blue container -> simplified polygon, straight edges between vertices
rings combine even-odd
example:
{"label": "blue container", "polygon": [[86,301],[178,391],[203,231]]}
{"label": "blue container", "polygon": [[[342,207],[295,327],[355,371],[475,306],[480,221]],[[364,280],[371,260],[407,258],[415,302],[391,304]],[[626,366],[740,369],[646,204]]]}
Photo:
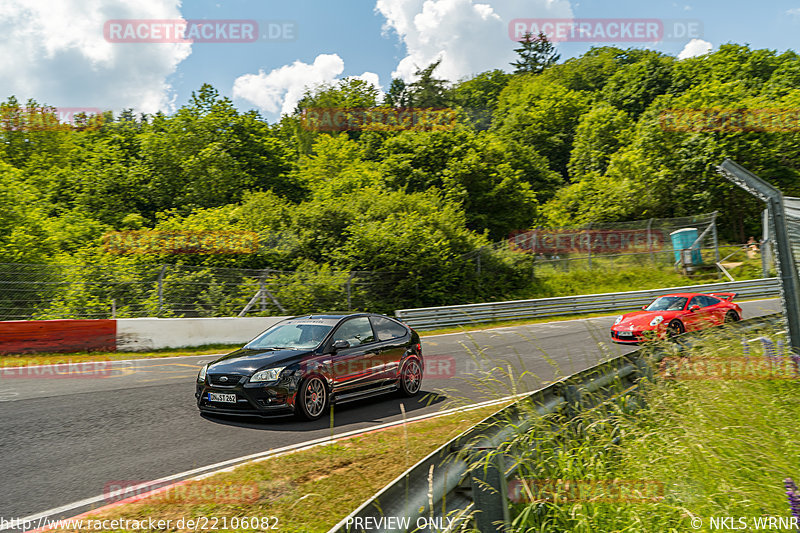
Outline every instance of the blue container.
{"label": "blue container", "polygon": [[[689,249],[698,237],[698,232],[697,228],[684,228],[670,233],[671,240],[673,246],[675,262],[680,262],[681,256],[681,251],[685,249]],[[699,247],[691,251],[691,265],[698,265],[702,264],[702,256]]]}

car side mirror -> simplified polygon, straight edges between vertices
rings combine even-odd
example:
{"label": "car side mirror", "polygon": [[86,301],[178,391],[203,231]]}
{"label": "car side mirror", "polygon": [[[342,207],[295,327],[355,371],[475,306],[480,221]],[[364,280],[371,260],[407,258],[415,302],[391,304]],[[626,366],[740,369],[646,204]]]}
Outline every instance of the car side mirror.
{"label": "car side mirror", "polygon": [[694,312],[700,309],[701,307],[698,305],[692,305],[689,307],[689,311]]}
{"label": "car side mirror", "polygon": [[645,305],[644,304],[641,308],[642,310],[646,310],[647,306]]}
{"label": "car side mirror", "polygon": [[336,351],[349,348],[350,347],[350,343],[346,340],[336,340],[332,345],[333,350]]}

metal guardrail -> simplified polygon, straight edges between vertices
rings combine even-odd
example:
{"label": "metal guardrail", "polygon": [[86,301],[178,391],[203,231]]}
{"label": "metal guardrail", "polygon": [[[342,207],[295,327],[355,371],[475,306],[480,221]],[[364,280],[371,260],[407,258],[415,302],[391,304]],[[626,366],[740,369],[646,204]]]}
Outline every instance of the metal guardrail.
{"label": "metal guardrail", "polygon": [[[505,530],[496,523],[508,520],[508,505],[504,506],[507,480],[516,474],[516,466],[506,469],[501,460],[495,463],[497,469],[487,468],[485,463],[476,469],[476,461],[480,456],[530,429],[535,422],[535,417],[565,409],[573,416],[582,410],[587,410],[614,396],[631,392],[641,379],[653,379],[653,364],[690,346],[704,332],[693,332],[679,336],[679,343],[658,345],[655,349],[641,349],[615,358],[553,383],[528,395],[501,410],[439,448],[397,478],[333,527],[328,533],[389,533],[432,530],[450,531],[470,520],[475,520],[475,528],[484,533]],[[743,321],[725,326],[740,333],[774,325],[783,326],[784,320],[780,313]],[[522,409],[522,402],[530,402],[534,408]]]}
{"label": "metal guardrail", "polygon": [[761,279],[659,289],[535,299],[396,310],[395,315],[410,326],[419,330],[497,321],[610,311],[619,311],[635,309],[649,303],[658,296],[673,292],[737,292],[740,298],[754,298],[778,296],[780,292],[780,281],[776,278],[765,278]]}

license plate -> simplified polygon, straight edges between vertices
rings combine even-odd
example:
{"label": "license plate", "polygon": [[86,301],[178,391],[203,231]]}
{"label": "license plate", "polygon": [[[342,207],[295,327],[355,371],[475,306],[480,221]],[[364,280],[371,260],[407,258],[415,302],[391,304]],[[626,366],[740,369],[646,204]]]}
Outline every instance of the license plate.
{"label": "license plate", "polygon": [[237,401],[236,394],[232,394],[218,393],[208,392],[208,400],[213,402],[236,403]]}
{"label": "license plate", "polygon": [[633,333],[629,331],[621,331],[617,333],[621,337],[632,337],[633,335]]}

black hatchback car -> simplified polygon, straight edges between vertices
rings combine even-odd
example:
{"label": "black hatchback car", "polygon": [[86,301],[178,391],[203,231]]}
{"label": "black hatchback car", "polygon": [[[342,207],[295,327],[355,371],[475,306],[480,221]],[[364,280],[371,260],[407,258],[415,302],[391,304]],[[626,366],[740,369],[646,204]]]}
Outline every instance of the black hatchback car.
{"label": "black hatchback car", "polygon": [[277,323],[242,348],[205,365],[198,374],[195,394],[200,411],[210,414],[270,416],[292,414],[314,421],[324,415],[330,403],[341,403],[396,391],[405,396],[414,396],[420,391],[424,365],[419,335],[403,323],[382,315],[362,313],[347,315],[314,315],[291,318]]}

